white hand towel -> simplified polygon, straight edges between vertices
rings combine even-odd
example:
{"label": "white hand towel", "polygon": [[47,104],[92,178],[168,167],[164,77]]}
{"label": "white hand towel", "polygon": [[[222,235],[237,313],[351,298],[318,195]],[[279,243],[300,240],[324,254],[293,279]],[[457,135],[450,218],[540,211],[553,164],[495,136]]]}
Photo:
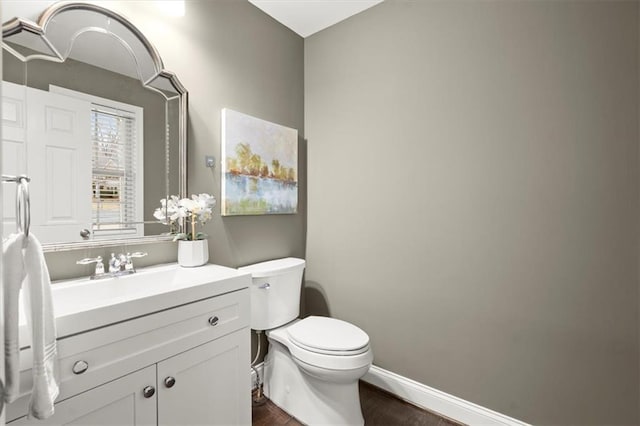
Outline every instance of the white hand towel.
{"label": "white hand towel", "polygon": [[29,234],[24,252],[24,262],[26,273],[25,302],[27,321],[31,324],[32,336],[33,366],[33,388],[29,408],[29,414],[38,419],[44,419],[52,415],[54,410],[53,403],[59,392],[57,369],[57,353],[55,319],[51,290],[50,278],[41,244],[34,236]]}
{"label": "white hand towel", "polygon": [[[15,399],[19,392],[19,357],[17,296],[21,285],[24,281],[25,299],[24,307],[27,321],[31,327],[33,360],[33,387],[29,407],[29,415],[42,420],[52,415],[54,411],[53,403],[59,392],[57,369],[57,354],[55,322],[49,275],[41,245],[33,235],[26,237],[19,235],[10,237],[3,246],[4,255],[14,259],[15,263],[5,263],[4,271],[5,283],[5,307],[7,314],[5,326],[5,364],[8,388],[4,398],[8,402]],[[21,252],[21,258],[15,258],[15,251]]]}
{"label": "white hand towel", "polygon": [[22,249],[24,238],[21,234],[12,234],[3,243],[3,274],[5,329],[5,374],[6,378],[4,398],[7,403],[15,401],[19,394],[19,372],[20,368],[19,355],[19,292],[25,277]]}

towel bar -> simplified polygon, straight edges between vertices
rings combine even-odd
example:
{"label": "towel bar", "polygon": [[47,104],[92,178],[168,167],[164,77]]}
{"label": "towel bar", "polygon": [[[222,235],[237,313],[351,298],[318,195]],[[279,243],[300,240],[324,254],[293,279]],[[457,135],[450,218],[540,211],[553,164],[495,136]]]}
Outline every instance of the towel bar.
{"label": "towel bar", "polygon": [[18,184],[16,192],[16,223],[18,232],[22,232],[25,236],[29,236],[30,224],[30,201],[28,185],[31,179],[24,175],[16,176],[2,175],[2,182],[14,182]]}

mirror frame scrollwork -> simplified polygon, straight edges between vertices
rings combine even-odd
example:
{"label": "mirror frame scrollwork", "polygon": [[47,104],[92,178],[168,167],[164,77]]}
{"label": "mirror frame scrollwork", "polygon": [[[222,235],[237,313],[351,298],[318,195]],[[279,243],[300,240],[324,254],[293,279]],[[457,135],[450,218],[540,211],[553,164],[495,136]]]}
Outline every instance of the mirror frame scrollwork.
{"label": "mirror frame scrollwork", "polygon": [[[60,2],[52,5],[41,14],[37,24],[25,19],[18,17],[12,19],[3,24],[2,29],[3,36],[2,47],[15,55],[15,51],[4,42],[7,38],[22,32],[30,33],[41,38],[55,56],[54,61],[64,62],[67,58],[69,52],[60,53],[47,38],[47,28],[50,22],[57,16],[68,11],[85,10],[103,15],[118,22],[134,35],[143,46],[148,58],[153,65],[153,69],[149,78],[144,79],[141,72],[138,68],[139,77],[143,85],[155,91],[160,91],[149,84],[161,78],[169,82],[176,92],[179,99],[178,135],[179,191],[177,195],[181,198],[186,197],[187,159],[187,122],[188,92],[174,73],[165,69],[161,58],[157,50],[134,24],[122,15],[112,10],[91,3],[77,2]],[[90,240],[78,242],[43,243],[44,252],[64,251],[88,248],[141,244],[172,240],[173,235],[154,235],[139,237]],[[84,27],[80,24],[77,33],[96,29],[92,27]],[[33,55],[37,57],[42,55]]]}

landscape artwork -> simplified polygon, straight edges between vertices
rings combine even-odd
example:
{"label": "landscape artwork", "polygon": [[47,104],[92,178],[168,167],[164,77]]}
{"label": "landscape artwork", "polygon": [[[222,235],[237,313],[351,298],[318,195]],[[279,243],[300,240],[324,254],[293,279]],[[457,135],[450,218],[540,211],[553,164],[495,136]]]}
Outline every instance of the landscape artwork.
{"label": "landscape artwork", "polygon": [[222,112],[222,141],[223,175],[221,203],[222,215],[228,216],[241,215],[292,214],[297,212],[298,192],[297,160],[298,156],[298,130],[273,123],[225,108]]}

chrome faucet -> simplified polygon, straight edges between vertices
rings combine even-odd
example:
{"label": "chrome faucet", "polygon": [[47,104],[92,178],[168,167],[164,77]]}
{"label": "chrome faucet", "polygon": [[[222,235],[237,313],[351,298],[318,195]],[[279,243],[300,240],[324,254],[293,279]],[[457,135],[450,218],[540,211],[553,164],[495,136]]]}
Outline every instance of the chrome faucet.
{"label": "chrome faucet", "polygon": [[109,264],[109,272],[114,275],[122,275],[135,273],[135,269],[133,263],[133,258],[138,258],[142,257],[147,256],[148,253],[144,252],[135,252],[133,253],[126,253],[126,255],[122,253],[116,255],[115,253],[111,253],[111,258]]}
{"label": "chrome faucet", "polygon": [[109,273],[114,274],[120,271],[121,263],[121,254],[117,256],[116,258],[115,253],[111,253],[111,257],[109,263]]}
{"label": "chrome faucet", "polygon": [[76,264],[87,264],[96,263],[95,272],[90,276],[90,280],[132,274],[136,272],[133,263],[133,258],[138,258],[146,256],[147,252],[135,252],[133,253],[119,254],[111,253],[111,257],[109,261],[109,266],[108,273],[105,273],[105,270],[102,257],[100,256],[93,258],[85,258],[77,261]]}

